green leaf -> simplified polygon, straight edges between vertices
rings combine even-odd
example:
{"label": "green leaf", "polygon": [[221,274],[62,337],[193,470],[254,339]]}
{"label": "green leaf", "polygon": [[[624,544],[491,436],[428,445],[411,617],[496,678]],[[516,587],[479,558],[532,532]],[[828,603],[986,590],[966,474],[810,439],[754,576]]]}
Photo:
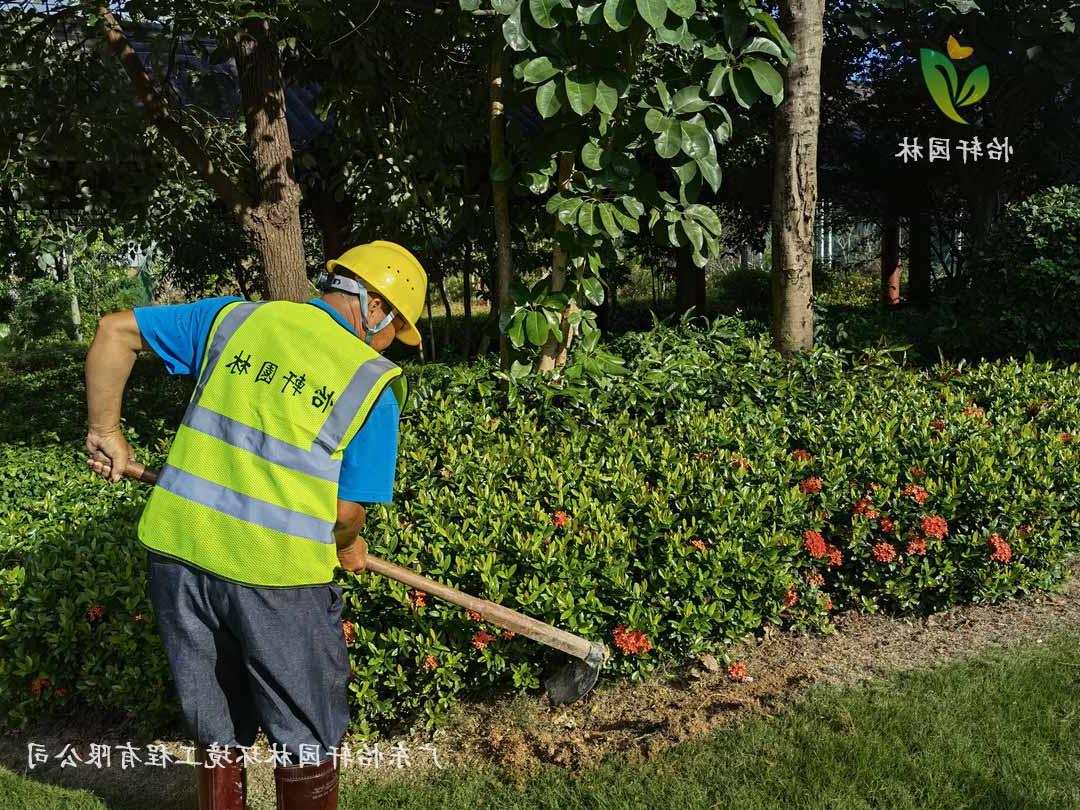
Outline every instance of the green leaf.
{"label": "green leaf", "polygon": [[617,107],[620,94],[618,89],[610,83],[611,71],[601,75],[596,84],[596,106],[600,111],[612,115]]}
{"label": "green leaf", "polygon": [[769,63],[756,59],[750,59],[746,64],[752,72],[755,82],[765,95],[772,96],[782,92],[784,86],[782,77],[776,69]]}
{"label": "green leaf", "polygon": [[692,159],[672,168],[678,178],[682,186],[689,185],[697,175],[698,171],[698,167]]}
{"label": "green leaf", "polygon": [[603,154],[603,149],[596,143],[591,141],[583,146],[581,152],[581,156],[582,162],[587,168],[598,171],[601,169],[601,161]]}
{"label": "green leaf", "polygon": [[628,28],[634,17],[635,9],[634,0],[606,0],[604,7],[604,18],[610,28],[615,31],[623,31]]}
{"label": "green leaf", "polygon": [[595,306],[599,306],[604,301],[604,289],[600,279],[594,276],[586,276],[581,279],[582,290],[587,300]]}
{"label": "green leaf", "polygon": [[707,182],[714,193],[719,189],[722,177],[721,170],[714,153],[702,158],[697,160],[697,164],[706,183]]}
{"label": "green leaf", "polygon": [[524,363],[515,359],[512,362],[509,372],[509,376],[514,380],[518,380],[522,379],[530,374],[532,369],[532,363]]}
{"label": "green leaf", "polygon": [[698,221],[716,236],[721,236],[722,225],[719,217],[714,210],[704,205],[699,204],[695,204],[687,207],[685,213]]}
{"label": "green leaf", "polygon": [[973,70],[967,77],[957,99],[956,106],[967,106],[975,103],[982,99],[988,91],[990,83],[989,73],[987,65],[982,65]]}
{"label": "green leaf", "polygon": [[536,103],[538,111],[543,118],[550,118],[556,114],[561,108],[561,102],[558,96],[557,88],[557,84],[555,80],[551,80],[537,88]]}
{"label": "green leaf", "polygon": [[723,94],[723,79],[729,73],[731,69],[730,65],[721,63],[716,65],[711,73],[706,85],[706,91],[709,96],[716,97]]}
{"label": "green leaf", "polygon": [[774,18],[765,11],[757,11],[751,16],[757,23],[765,28],[771,38],[780,46],[788,60],[794,60],[796,56],[794,50],[789,41],[782,31]]}
{"label": "green leaf", "polygon": [[545,307],[544,309],[540,310],[544,316],[550,331],[554,333],[557,340],[562,340],[561,320],[559,314],[550,309]]}
{"label": "green leaf", "polygon": [[459,6],[463,12],[471,12],[476,10],[479,8],[480,0],[459,0]]}
{"label": "green leaf", "polygon": [[558,23],[554,18],[552,13],[556,7],[561,6],[561,0],[528,0],[531,14],[533,18],[540,27],[547,29],[552,29],[557,27]]}
{"label": "green leaf", "polygon": [[640,233],[640,226],[637,220],[633,217],[628,215],[618,208],[612,205],[612,211],[615,218],[621,228],[635,234]]}
{"label": "green leaf", "polygon": [[672,108],[672,98],[665,83],[660,79],[656,79],[655,83],[661,102],[666,110],[670,112]]}
{"label": "green leaf", "polygon": [[581,347],[585,352],[589,352],[593,351],[598,343],[601,333],[599,329],[594,329],[583,334],[582,338]]}
{"label": "green leaf", "polygon": [[672,45],[680,45],[687,33],[687,26],[685,20],[681,20],[679,26],[675,28],[662,27],[656,30],[656,34],[658,39],[665,44]]}
{"label": "green leaf", "polygon": [[781,50],[775,42],[765,37],[754,37],[742,51],[743,54],[754,53],[764,53],[773,56],[778,59],[783,59]]}
{"label": "green leaf", "polygon": [[678,91],[675,95],[672,102],[676,114],[693,113],[699,112],[709,106],[709,102],[700,98],[700,85],[690,85]]}
{"label": "green leaf", "polygon": [[523,75],[526,82],[533,84],[539,84],[546,81],[562,71],[553,65],[550,59],[546,56],[542,56],[531,60],[525,66]]}
{"label": "green leaf", "polygon": [[638,12],[647,23],[654,29],[659,27],[663,24],[668,12],[668,7],[665,0],[636,0],[636,5]]}
{"label": "green leaf", "polygon": [[684,153],[693,160],[708,156],[712,147],[712,139],[704,124],[692,122],[681,122],[681,148]]}
{"label": "green leaf", "polygon": [[583,204],[583,200],[577,197],[568,199],[560,205],[557,211],[557,217],[560,222],[564,224],[569,224],[575,221],[579,210]]}
{"label": "green leaf", "polygon": [[655,109],[649,109],[645,115],[645,124],[648,129],[654,133],[658,133],[663,130],[665,124],[669,119]]}
{"label": "green leaf", "polygon": [[543,346],[547,339],[549,328],[546,318],[542,312],[534,309],[529,311],[525,319],[525,335],[528,341],[533,345],[538,347]]}
{"label": "green leaf", "polygon": [[684,232],[688,238],[696,253],[700,253],[703,242],[703,234],[702,229],[699,223],[692,219],[682,219],[680,223]]}
{"label": "green leaf", "polygon": [[581,207],[578,214],[578,225],[584,233],[595,236],[599,234],[599,228],[595,222],[595,204],[586,202]]}
{"label": "green leaf", "polygon": [[565,76],[565,88],[570,106],[578,115],[584,116],[594,107],[596,98],[596,85],[587,74],[581,71],[575,70]]}
{"label": "green leaf", "polygon": [[524,343],[524,336],[523,332],[524,322],[527,310],[521,309],[514,313],[511,319],[510,326],[506,334],[515,348],[520,348]]}
{"label": "green leaf", "polygon": [[962,123],[968,123],[956,110],[954,104],[958,90],[958,77],[954,66],[947,56],[932,49],[920,48],[920,62],[923,76],[932,98],[942,112],[952,120]]}
{"label": "green leaf", "polygon": [[665,159],[673,158],[682,149],[682,139],[680,122],[675,119],[666,119],[664,127],[660,132],[655,142],[656,151],[659,156]]}
{"label": "green leaf", "polygon": [[520,4],[522,0],[492,0],[491,4],[493,9],[497,14],[506,15],[510,15]]}
{"label": "green leaf", "polygon": [[528,38],[525,33],[521,17],[521,5],[518,5],[506,19],[502,26],[502,30],[504,38],[508,45],[515,51],[524,51],[532,47],[532,43]]}
{"label": "green leaf", "polygon": [[630,215],[636,218],[639,218],[644,215],[645,209],[644,205],[636,198],[629,196],[623,196],[618,199]]}
{"label": "green leaf", "polygon": [[688,18],[693,16],[697,9],[696,0],[667,0],[667,5],[670,10],[681,18]]}
{"label": "green leaf", "polygon": [[567,201],[567,197],[560,192],[558,192],[550,197],[545,205],[545,209],[548,213],[555,214]]}
{"label": "green leaf", "polygon": [[577,11],[579,22],[586,25],[597,25],[603,20],[604,8],[604,3],[595,3],[597,4],[578,6]]}
{"label": "green leaf", "polygon": [[740,105],[747,109],[760,98],[760,90],[755,81],[752,74],[748,69],[740,67],[732,72],[729,76],[729,82],[736,100]]}
{"label": "green leaf", "polygon": [[569,295],[561,291],[549,293],[542,303],[546,309],[561,312],[568,306],[570,299]]}
{"label": "green leaf", "polygon": [[603,225],[608,234],[614,239],[622,236],[622,230],[615,221],[613,206],[609,203],[602,203],[599,207],[600,217]]}

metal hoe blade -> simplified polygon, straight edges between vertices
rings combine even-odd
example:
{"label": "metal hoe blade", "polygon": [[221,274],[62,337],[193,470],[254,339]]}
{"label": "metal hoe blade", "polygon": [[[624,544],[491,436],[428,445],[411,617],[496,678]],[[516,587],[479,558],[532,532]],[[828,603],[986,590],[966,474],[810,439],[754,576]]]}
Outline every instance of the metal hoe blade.
{"label": "metal hoe blade", "polygon": [[603,645],[594,643],[585,659],[574,659],[546,680],[544,684],[548,696],[553,706],[572,703],[580,699],[593,689],[598,679],[600,670],[608,656],[608,651]]}

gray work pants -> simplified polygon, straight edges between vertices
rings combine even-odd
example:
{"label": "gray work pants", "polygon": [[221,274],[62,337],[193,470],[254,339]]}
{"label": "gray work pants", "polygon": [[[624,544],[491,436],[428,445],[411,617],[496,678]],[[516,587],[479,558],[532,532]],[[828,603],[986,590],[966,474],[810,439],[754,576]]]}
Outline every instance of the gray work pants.
{"label": "gray work pants", "polygon": [[269,741],[288,751],[291,763],[325,761],[344,736],[348,724],[347,689],[350,667],[341,625],[342,591],[336,584],[288,588],[261,588],[231,582],[179,561],[148,551],[149,585],[157,626],[168,657],[187,726],[198,745],[251,746],[261,725]]}

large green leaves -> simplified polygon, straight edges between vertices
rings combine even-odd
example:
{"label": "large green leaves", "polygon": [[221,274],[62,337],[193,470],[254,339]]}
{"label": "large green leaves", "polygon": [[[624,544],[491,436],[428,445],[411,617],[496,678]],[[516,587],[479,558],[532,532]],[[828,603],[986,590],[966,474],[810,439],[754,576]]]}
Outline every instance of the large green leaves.
{"label": "large green leaves", "polygon": [[544,82],[561,72],[559,68],[554,65],[548,57],[543,56],[530,60],[525,66],[523,75],[526,82],[533,84],[539,84]]}
{"label": "large green leaves", "polygon": [[529,9],[532,16],[535,21],[540,27],[548,29],[553,29],[557,27],[558,23],[553,14],[554,10],[563,4],[561,0],[528,0]]}
{"label": "large green leaves", "polygon": [[682,136],[680,123],[677,119],[665,118],[658,136],[655,141],[656,154],[665,159],[669,159],[678,154],[682,147]]}
{"label": "large green leaves", "polygon": [[532,47],[532,43],[526,34],[521,15],[522,7],[518,4],[503,23],[502,30],[505,41],[514,51],[524,51]]}
{"label": "large green leaves", "polygon": [[755,81],[762,92],[771,97],[783,96],[783,79],[775,68],[770,64],[764,61],[756,59],[751,59],[746,62],[753,75]]}
{"label": "large green leaves", "polygon": [[627,29],[634,18],[635,8],[634,0],[605,0],[603,13],[604,18],[610,28],[615,31],[623,31]]}
{"label": "large green leaves", "polygon": [[537,91],[536,102],[538,111],[545,118],[550,118],[556,114],[561,108],[562,104],[558,92],[558,85],[556,81],[552,80],[540,86]]}
{"label": "large green leaves", "polygon": [[525,336],[530,343],[538,347],[543,346],[547,339],[549,329],[549,325],[543,313],[539,310],[530,310],[525,318]]}
{"label": "large green leaves", "polygon": [[696,0],[667,0],[667,6],[673,13],[683,18],[688,18],[694,15],[697,9],[697,5]]}
{"label": "large green leaves", "polygon": [[664,24],[668,11],[668,6],[666,0],[636,0],[636,7],[638,12],[649,25],[654,28],[658,28]]}
{"label": "large green leaves", "polygon": [[571,109],[579,115],[586,115],[595,106],[597,91],[597,86],[592,77],[582,71],[575,70],[565,76],[565,90]]}

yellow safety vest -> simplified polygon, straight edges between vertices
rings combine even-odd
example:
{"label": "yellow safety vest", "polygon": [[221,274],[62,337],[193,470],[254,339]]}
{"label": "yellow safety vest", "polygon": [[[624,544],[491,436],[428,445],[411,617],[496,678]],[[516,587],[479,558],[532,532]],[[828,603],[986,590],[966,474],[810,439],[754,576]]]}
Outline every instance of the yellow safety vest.
{"label": "yellow safety vest", "polygon": [[337,561],[333,527],[336,521],[338,481],[343,450],[360,429],[382,391],[390,384],[402,408],[407,390],[402,370],[363,342],[321,308],[304,302],[242,302],[227,303],[214,319],[192,398],[138,526],[139,541],[146,547],[236,582],[264,587],[291,587],[330,583]]}

